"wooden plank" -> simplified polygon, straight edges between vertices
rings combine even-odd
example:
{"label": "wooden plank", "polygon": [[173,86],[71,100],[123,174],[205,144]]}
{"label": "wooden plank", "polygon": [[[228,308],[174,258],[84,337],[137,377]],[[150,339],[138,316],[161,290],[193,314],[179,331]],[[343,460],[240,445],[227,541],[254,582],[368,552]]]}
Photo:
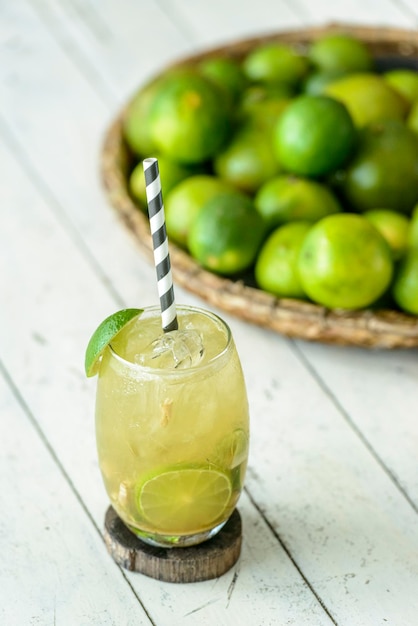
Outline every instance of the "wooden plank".
{"label": "wooden plank", "polygon": [[418,363],[416,350],[370,351],[355,349],[342,350],[336,347],[320,348],[310,344],[300,343],[299,348],[318,377],[320,383],[335,403],[344,407],[348,420],[361,435],[365,443],[381,461],[394,480],[400,487],[418,511],[418,493],[416,455],[418,447],[418,433],[416,426],[418,411]]}
{"label": "wooden plank", "polygon": [[[62,451],[60,460],[77,485],[82,498],[89,494],[96,499],[99,514],[103,505],[103,490],[97,468],[94,429],[94,389],[85,378],[83,370],[84,348],[98,321],[97,315],[108,314],[116,309],[114,299],[97,277],[97,274],[80,252],[49,206],[16,164],[12,154],[6,150],[2,141],[0,156],[2,174],[7,182],[7,186],[1,186],[2,219],[0,261],[0,288],[7,306],[2,307],[2,328],[0,332],[0,355],[36,416],[41,429],[47,431],[52,448]],[[76,446],[75,450],[68,444],[72,441]],[[85,463],[75,462],[79,456]],[[19,329],[16,333],[10,332],[10,328]]]}
{"label": "wooden plank", "polygon": [[212,0],[208,3],[204,0],[167,0],[164,4],[171,19],[188,33],[196,48],[221,44],[238,39],[290,28],[295,28],[302,23],[298,4],[281,0],[259,0],[255,3],[247,3],[225,2],[221,0]]}
{"label": "wooden plank", "polygon": [[411,28],[412,26],[410,19],[406,11],[393,0],[380,0],[378,4],[373,0],[341,0],[330,5],[329,0],[317,0],[313,3],[308,0],[298,0],[298,4],[304,12],[308,24],[319,24],[331,22],[335,22],[370,25],[377,26],[386,26]]}
{"label": "wooden plank", "polygon": [[413,0],[392,0],[392,3],[397,7],[404,13],[412,19],[411,27],[416,27],[418,23],[418,8],[417,3]]}
{"label": "wooden plank", "polygon": [[[0,563],[0,585],[1,591],[0,618],[2,624],[21,626],[32,624],[85,624],[110,625],[114,624],[145,625],[151,622],[126,583],[122,574],[105,553],[102,538],[91,523],[76,493],[48,449],[47,444],[34,426],[27,408],[21,406],[6,382],[0,362],[0,434],[3,452],[0,456],[0,476],[3,511],[0,527],[1,558]],[[108,602],[111,597],[124,594],[124,603]]]}
{"label": "wooden plank", "polygon": [[[359,441],[356,431],[350,429],[344,413],[335,406],[332,395],[325,400],[320,386],[315,387],[302,371],[295,370],[294,359],[298,360],[299,354],[289,355],[267,331],[257,332],[257,347],[255,351],[251,336],[244,337],[235,329],[238,347],[245,364],[253,416],[252,437],[252,460],[247,485],[297,563],[326,605],[338,624],[353,626],[390,623],[408,626],[413,623],[418,606],[412,598],[418,581],[418,536],[416,511],[395,486],[369,448]],[[393,380],[390,384],[389,363],[395,358],[392,352],[356,359],[356,370],[343,366],[350,352],[318,345],[312,347],[329,366],[358,381],[363,376],[366,388],[370,368],[380,359],[389,373],[379,388],[376,384],[370,393],[376,404],[376,412],[402,392],[393,391]],[[402,390],[413,390],[412,405],[416,407],[417,398],[416,380],[405,388],[399,375],[397,381]],[[336,391],[333,384],[337,379],[333,376],[328,389],[338,397],[343,387],[343,376]],[[348,382],[344,398],[355,391]],[[395,447],[399,458],[409,451]],[[388,443],[394,430],[388,429]],[[409,373],[416,372],[416,363]],[[392,418],[397,421],[398,411]],[[262,369],[264,376],[256,374]]]}
{"label": "wooden plank", "polygon": [[80,71],[93,81],[97,91],[109,105],[120,106],[131,93],[161,67],[190,52],[192,46],[190,42],[157,2],[138,2],[134,0],[126,0],[116,3],[112,0],[89,0],[67,0],[57,3],[52,0],[31,0],[31,4],[61,46],[76,63]]}
{"label": "wooden plank", "polygon": [[[91,243],[95,251],[96,270],[105,267],[108,257],[117,258],[125,265],[113,274],[114,294],[118,302],[122,305],[121,291],[136,286],[129,298],[143,305],[154,303],[155,293],[147,285],[147,278],[154,275],[150,267],[138,261],[137,251],[132,241],[120,228],[118,219],[105,201],[100,184],[98,170],[98,157],[104,133],[111,114],[93,83],[75,69],[75,63],[60,48],[29,6],[22,2],[2,5],[2,24],[4,35],[0,45],[3,62],[0,67],[0,80],[2,87],[0,111],[5,117],[4,132],[13,151],[24,165],[28,174],[47,200],[50,207],[63,222],[76,243],[88,254]],[[102,276],[103,281],[109,282],[108,276]]]}

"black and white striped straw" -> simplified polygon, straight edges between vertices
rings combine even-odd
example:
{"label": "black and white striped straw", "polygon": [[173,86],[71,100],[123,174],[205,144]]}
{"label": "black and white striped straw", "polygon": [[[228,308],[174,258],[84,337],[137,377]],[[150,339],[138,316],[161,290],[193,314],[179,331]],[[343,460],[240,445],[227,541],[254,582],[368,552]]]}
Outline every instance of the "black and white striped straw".
{"label": "black and white striped straw", "polygon": [[166,231],[164,207],[161,186],[158,162],[157,158],[148,158],[143,161],[150,226],[153,244],[154,258],[157,276],[157,285],[160,302],[162,319],[162,326],[164,333],[178,329],[178,325],[172,278],[167,235]]}

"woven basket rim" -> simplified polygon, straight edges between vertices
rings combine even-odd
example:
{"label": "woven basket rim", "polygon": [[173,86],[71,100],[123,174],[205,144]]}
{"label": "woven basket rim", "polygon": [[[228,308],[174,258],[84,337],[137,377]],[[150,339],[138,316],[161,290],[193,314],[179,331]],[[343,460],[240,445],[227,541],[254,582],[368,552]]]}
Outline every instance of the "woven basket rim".
{"label": "woven basket rim", "polygon": [[[204,270],[184,250],[170,242],[170,254],[173,278],[176,283],[213,305],[251,323],[265,327],[286,336],[341,345],[350,345],[371,348],[418,348],[418,317],[393,310],[369,310],[353,311],[330,309],[308,302],[292,299],[281,299],[242,282],[219,276]],[[158,76],[172,67],[197,61],[224,52],[236,56],[242,56],[251,48],[263,42],[276,40],[303,46],[327,32],[347,32],[355,35],[367,43],[374,54],[391,54],[397,56],[418,57],[418,32],[403,29],[373,27],[335,23],[322,26],[276,32],[245,39],[202,51],[177,60],[159,71]],[[128,191],[126,172],[129,160],[128,152],[122,136],[122,123],[126,104],[111,123],[105,134],[100,161],[101,178],[109,201],[135,239],[145,257],[153,263],[152,241],[147,216],[138,209]]]}

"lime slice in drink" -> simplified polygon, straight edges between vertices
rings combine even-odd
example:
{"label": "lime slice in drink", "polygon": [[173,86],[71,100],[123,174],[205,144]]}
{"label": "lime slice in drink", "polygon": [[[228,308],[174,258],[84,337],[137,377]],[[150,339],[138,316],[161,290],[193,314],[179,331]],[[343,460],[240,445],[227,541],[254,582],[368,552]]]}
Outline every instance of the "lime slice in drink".
{"label": "lime slice in drink", "polygon": [[98,327],[93,334],[88,344],[85,355],[85,372],[88,378],[97,374],[99,367],[101,357],[106,347],[126,325],[130,321],[142,313],[143,309],[135,309],[134,308],[121,310],[107,317]]}
{"label": "lime slice in drink", "polygon": [[155,529],[165,533],[172,533],[185,534],[206,529],[212,523],[220,518],[228,505],[232,491],[231,481],[226,474],[216,470],[201,468],[185,468],[165,471],[145,481],[137,490],[137,499],[138,507],[143,515]]}
{"label": "lime slice in drink", "polygon": [[227,468],[232,469],[247,460],[249,440],[248,435],[243,429],[239,428],[223,438],[217,447],[213,460],[216,465]]}

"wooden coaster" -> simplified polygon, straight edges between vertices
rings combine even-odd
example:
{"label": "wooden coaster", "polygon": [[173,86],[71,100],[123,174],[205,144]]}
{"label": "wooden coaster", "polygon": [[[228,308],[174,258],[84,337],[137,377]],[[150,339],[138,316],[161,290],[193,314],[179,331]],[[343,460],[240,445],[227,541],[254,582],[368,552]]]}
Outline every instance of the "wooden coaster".
{"label": "wooden coaster", "polygon": [[158,548],[147,544],[136,537],[125,525],[116,513],[114,509],[110,506],[106,512],[104,537],[107,548],[112,557],[119,565],[128,570],[139,572],[153,578],[167,582],[184,583],[203,581],[219,577],[231,568],[239,558],[242,540],[242,529],[241,516],[236,508],[228,521],[215,537],[201,544],[192,547],[172,548]]}

